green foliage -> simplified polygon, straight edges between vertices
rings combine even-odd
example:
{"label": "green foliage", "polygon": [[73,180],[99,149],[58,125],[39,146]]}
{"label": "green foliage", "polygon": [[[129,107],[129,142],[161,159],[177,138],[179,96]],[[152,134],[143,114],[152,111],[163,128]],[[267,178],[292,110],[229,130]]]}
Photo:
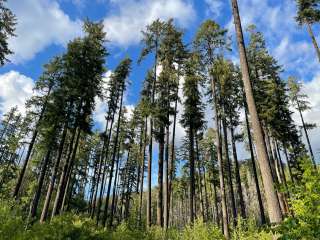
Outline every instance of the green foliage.
{"label": "green foliage", "polygon": [[20,212],[19,206],[15,206],[15,202],[9,202],[1,200],[0,203],[0,239],[2,240],[21,239],[24,230],[23,227],[24,223]]}
{"label": "green foliage", "polygon": [[307,240],[319,239],[320,233],[320,186],[319,184],[320,180],[320,176],[318,172],[313,167],[308,159],[304,159],[304,172],[300,183],[293,186],[291,186],[292,195],[291,196],[290,202],[294,216],[286,218],[280,229],[283,235],[281,238],[285,240],[290,239],[309,239]]}
{"label": "green foliage", "polygon": [[68,215],[60,216],[55,218],[49,223],[40,224],[40,223],[35,224],[31,229],[27,231],[24,235],[22,239],[46,240],[71,239],[77,239],[81,240],[90,239],[109,239],[109,234],[105,231],[96,227],[95,223],[90,219],[72,214],[66,214]]}
{"label": "green foliage", "polygon": [[237,225],[233,231],[232,235],[232,239],[237,240],[257,240],[255,239],[264,240],[271,240],[276,239],[276,237],[270,230],[266,229],[262,229],[258,226],[257,225],[254,219],[252,219],[244,220],[240,218],[238,219],[238,223]]}
{"label": "green foliage", "polygon": [[221,231],[217,226],[210,224],[204,224],[203,221],[199,220],[195,222],[193,226],[187,226],[184,230],[181,235],[181,240],[213,240],[224,239],[223,235]]}

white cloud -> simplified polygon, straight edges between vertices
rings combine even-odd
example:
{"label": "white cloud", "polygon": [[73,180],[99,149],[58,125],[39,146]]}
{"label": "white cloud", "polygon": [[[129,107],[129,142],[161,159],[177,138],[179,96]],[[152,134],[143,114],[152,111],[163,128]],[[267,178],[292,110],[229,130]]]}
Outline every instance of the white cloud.
{"label": "white cloud", "polygon": [[[305,28],[300,28],[295,21],[296,9],[295,2],[290,0],[279,1],[275,2],[271,0],[241,0],[239,3],[240,13],[244,31],[249,24],[254,24],[257,26],[257,30],[263,33],[265,37],[267,46],[270,52],[279,62],[283,66],[285,71],[302,77],[309,73],[308,80],[311,80],[313,73],[320,71],[320,66],[318,63],[315,51]],[[232,36],[235,36],[233,18],[231,18],[226,26]],[[233,52],[236,54],[237,50]]]}
{"label": "white cloud", "polygon": [[20,112],[25,113],[25,101],[32,95],[33,91],[33,86],[34,84],[32,79],[23,75],[18,72],[14,71],[10,71],[10,72],[0,75],[0,113],[2,114],[10,110],[10,108],[17,106]]}
{"label": "white cloud", "polygon": [[163,20],[167,20],[173,17],[179,25],[183,27],[187,26],[195,17],[195,11],[191,3],[184,0],[113,0],[111,1],[118,10],[117,14],[112,14],[106,17],[104,21],[108,38],[114,44],[126,47],[133,44],[139,44],[141,37],[141,32],[145,27],[147,25],[158,18]]}
{"label": "white cloud", "polygon": [[208,5],[209,9],[216,17],[220,16],[224,6],[225,2],[220,0],[205,0],[206,4]]}
{"label": "white cloud", "polygon": [[68,41],[81,34],[81,21],[77,20],[73,21],[60,7],[56,1],[44,0],[10,0],[8,3],[8,7],[16,14],[18,22],[16,29],[16,33],[17,37],[11,38],[9,42],[11,48],[15,53],[12,57],[12,61],[15,63],[19,63],[33,58],[38,53],[52,44],[65,45]]}

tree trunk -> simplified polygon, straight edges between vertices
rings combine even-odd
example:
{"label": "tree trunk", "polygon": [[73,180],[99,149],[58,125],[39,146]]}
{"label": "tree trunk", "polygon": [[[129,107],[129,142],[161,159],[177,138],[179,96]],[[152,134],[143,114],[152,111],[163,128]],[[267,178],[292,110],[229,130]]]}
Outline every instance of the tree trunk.
{"label": "tree trunk", "polygon": [[141,168],[142,168],[141,172],[140,193],[139,212],[139,223],[141,227],[142,212],[143,198],[143,192],[144,180],[145,162],[146,153],[145,149],[147,144],[147,117],[145,117],[145,121],[144,125],[145,125],[144,135],[143,152],[142,159],[142,163]]}
{"label": "tree trunk", "polygon": [[316,39],[314,34],[310,23],[306,23],[308,32],[312,40],[314,47],[316,51],[319,62],[320,62],[320,50]]}
{"label": "tree trunk", "polygon": [[38,129],[41,121],[43,117],[47,107],[48,98],[51,92],[52,86],[49,86],[48,92],[45,98],[45,101],[41,110],[39,118],[34,130],[33,135],[30,142],[26,156],[25,160],[22,167],[21,171],[19,175],[18,181],[16,185],[14,190],[13,197],[17,199],[19,191],[21,187],[22,182],[30,159],[34,144],[36,140],[38,133]]}
{"label": "tree trunk", "polygon": [[233,221],[233,225],[236,226],[237,220],[237,211],[235,202],[235,198],[233,186],[232,175],[232,168],[230,159],[229,155],[228,140],[228,136],[226,122],[224,118],[222,121],[223,127],[224,143],[224,147],[226,160],[228,172],[227,176],[230,194],[231,205],[232,209]]}
{"label": "tree trunk", "polygon": [[221,134],[220,133],[220,117],[218,113],[218,102],[215,83],[212,77],[211,81],[211,85],[212,91],[214,98],[215,120],[216,130],[216,144],[217,154],[219,169],[219,180],[220,184],[221,200],[222,216],[222,220],[223,232],[226,239],[228,240],[230,237],[228,225],[228,216],[226,198],[225,191],[224,172],[224,168],[222,156]]}
{"label": "tree trunk", "polygon": [[[152,205],[151,199],[152,191],[152,185],[151,187],[152,179],[152,161],[153,141],[153,118],[150,114],[150,127],[149,140],[148,159],[148,163],[147,192],[147,221],[146,223],[147,227],[151,227],[151,221],[152,215],[151,211]],[[155,94],[155,90],[157,78],[158,52],[158,42],[156,42],[155,47],[154,76],[152,90],[151,102],[152,106],[154,104]]]}
{"label": "tree trunk", "polygon": [[168,184],[169,178],[168,180],[169,171],[168,167],[169,161],[169,133],[170,135],[169,129],[169,125],[167,125],[166,128],[166,139],[165,152],[164,171],[164,214],[164,226],[167,230],[169,221],[168,222],[169,216],[169,189]]}
{"label": "tree trunk", "polygon": [[[118,173],[119,169],[120,153],[120,144],[118,144],[117,156],[116,165],[116,170],[114,179],[113,188],[112,200],[111,207],[110,218],[109,223],[109,227],[112,227],[113,221],[114,212],[115,204],[115,198],[117,186]],[[128,154],[129,156],[129,153]]]}
{"label": "tree trunk", "polygon": [[51,149],[49,149],[44,159],[41,169],[40,175],[38,181],[38,183],[35,194],[32,201],[29,213],[28,219],[31,219],[35,217],[36,215],[39,202],[43,185],[44,181],[46,175],[47,167],[49,163],[51,153]]}
{"label": "tree trunk", "polygon": [[246,53],[242,29],[237,0],[231,0],[232,4],[232,8],[234,19],[235,28],[236,32],[239,51],[241,71],[242,73],[242,78],[244,85],[247,102],[250,115],[252,122],[253,133],[258,155],[258,161],[260,166],[268,209],[269,216],[271,223],[280,223],[282,219],[281,209],[277,200],[277,196],[272,177],[271,171],[269,167],[266,147],[264,143],[261,125],[259,120],[252,88],[250,80],[249,70]]}
{"label": "tree trunk", "polygon": [[258,201],[259,207],[260,212],[261,222],[263,225],[266,224],[266,219],[264,211],[263,201],[262,200],[261,192],[259,184],[258,175],[256,166],[254,154],[253,145],[251,137],[250,127],[248,118],[247,107],[246,102],[245,104],[245,112],[246,126],[249,144],[251,160],[252,164],[252,169],[254,177],[255,184]]}
{"label": "tree trunk", "polygon": [[158,166],[158,186],[157,205],[157,225],[163,227],[163,174],[164,152],[164,146],[165,142],[164,137],[165,139],[165,130],[163,126],[160,126],[159,139],[159,147]]}
{"label": "tree trunk", "polygon": [[245,206],[242,189],[241,182],[240,171],[239,164],[237,156],[237,152],[235,140],[234,131],[233,127],[231,127],[231,138],[232,142],[233,156],[235,164],[235,171],[237,188],[239,196],[240,208],[241,212],[241,216],[242,218],[246,218]]}
{"label": "tree trunk", "polygon": [[286,158],[288,170],[289,172],[290,180],[293,182],[295,182],[295,178],[293,176],[292,170],[292,166],[291,166],[287,151],[286,147],[283,143],[283,150]]}
{"label": "tree trunk", "polygon": [[[57,191],[53,209],[52,212],[52,217],[60,213],[62,206],[63,197],[66,189],[68,173],[69,169],[73,167],[74,157],[75,159],[76,151],[77,151],[80,137],[81,130],[76,128],[74,131],[70,145],[70,150],[62,172],[60,176],[60,179]],[[75,144],[73,147],[74,141],[75,136],[76,134],[76,139]]]}
{"label": "tree trunk", "polygon": [[313,151],[309,137],[309,136],[305,123],[302,113],[299,102],[297,100],[298,109],[299,113],[302,123],[303,128],[307,142],[311,158],[314,168],[316,169],[317,167],[314,156]]}
{"label": "tree trunk", "polygon": [[[115,161],[116,155],[116,151],[118,143],[119,137],[120,127],[122,112],[123,99],[124,89],[124,84],[122,87],[121,93],[120,104],[119,109],[117,126],[115,140],[113,148],[113,150],[111,162],[111,170],[110,168],[108,183],[107,192],[104,211],[102,222],[102,223],[105,228],[107,217],[108,209],[110,194],[111,186],[113,175]],[[97,215],[97,224],[99,220],[99,215]]]}
{"label": "tree trunk", "polygon": [[195,191],[195,179],[194,175],[195,167],[195,163],[194,144],[194,132],[192,124],[190,124],[190,126],[188,130],[189,140],[189,171],[190,175],[189,192],[190,194],[189,199],[190,217],[190,221],[192,225],[194,223],[195,215],[194,205]]}
{"label": "tree trunk", "polygon": [[[60,163],[63,152],[63,150],[67,133],[67,129],[68,125],[67,123],[69,118],[69,113],[66,121],[65,124],[61,139],[59,147],[57,159],[56,159],[54,167],[52,174],[47,192],[46,197],[42,211],[40,219],[40,223],[42,223],[46,220],[48,213],[50,203],[52,194],[54,189],[55,182],[57,177]],[[72,105],[71,103],[70,106]]]}

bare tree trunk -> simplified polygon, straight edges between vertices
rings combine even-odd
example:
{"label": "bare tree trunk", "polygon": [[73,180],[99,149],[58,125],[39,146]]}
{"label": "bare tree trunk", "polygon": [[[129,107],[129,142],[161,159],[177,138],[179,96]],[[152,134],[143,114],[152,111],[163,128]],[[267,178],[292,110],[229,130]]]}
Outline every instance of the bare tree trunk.
{"label": "bare tree trunk", "polygon": [[[148,168],[147,187],[148,185],[147,192],[147,221],[146,223],[147,227],[151,227],[152,211],[151,213],[152,203],[151,199],[152,191],[152,185],[151,187],[152,179],[152,166],[153,136],[153,116],[150,115],[150,129],[149,138],[148,161]],[[155,103],[154,102],[155,96],[155,88],[157,79],[158,51],[158,45],[156,42],[155,51],[155,57],[154,76],[152,89],[151,104]]]}
{"label": "bare tree trunk", "polygon": [[228,218],[227,205],[225,191],[224,172],[224,168],[222,156],[221,133],[220,135],[220,115],[219,117],[217,106],[218,106],[218,102],[215,83],[213,79],[211,79],[211,85],[212,91],[214,98],[215,120],[216,130],[217,133],[216,138],[216,145],[218,161],[219,169],[219,178],[220,186],[221,198],[222,216],[222,220],[223,232],[226,239],[228,240],[230,237],[228,225]]}
{"label": "bare tree trunk", "polygon": [[236,226],[237,220],[237,211],[235,202],[235,198],[233,186],[232,177],[232,168],[230,159],[229,155],[228,140],[228,136],[226,122],[224,118],[222,121],[223,128],[224,142],[224,147],[226,160],[227,166],[228,171],[227,176],[229,188],[230,193],[231,207],[233,218],[233,225]]}
{"label": "bare tree trunk", "polygon": [[116,165],[116,170],[114,179],[113,188],[112,200],[111,207],[110,218],[109,222],[109,226],[110,228],[113,224],[113,218],[115,209],[115,198],[117,186],[117,182],[119,169],[120,155],[120,144],[118,144],[117,156]]}
{"label": "bare tree trunk", "polygon": [[[98,225],[100,219],[101,207],[103,199],[103,196],[105,184],[105,178],[107,174],[107,163],[109,155],[109,146],[111,141],[112,131],[115,115],[115,110],[112,115],[109,131],[107,138],[107,139],[104,140],[104,143],[101,158],[103,159],[99,162],[103,163],[103,171],[102,176],[100,189],[98,202],[97,205],[97,209],[96,224]],[[98,185],[97,186],[97,192],[98,190]],[[99,179],[99,176],[101,175],[98,175],[98,179]],[[97,185],[98,183],[99,185],[99,180],[98,181]],[[99,171],[100,173],[102,172],[100,171]]]}
{"label": "bare tree trunk", "polygon": [[164,152],[164,139],[165,131],[163,126],[160,126],[159,141],[159,148],[158,167],[158,185],[157,204],[157,225],[163,227],[163,172]]}
{"label": "bare tree trunk", "polygon": [[141,225],[142,214],[143,196],[144,177],[145,165],[145,161],[146,153],[145,149],[147,144],[147,117],[145,117],[145,121],[144,126],[145,124],[144,137],[143,150],[142,159],[142,163],[141,168],[142,168],[141,172],[142,172],[141,176],[140,189],[140,195],[139,212],[139,224]]}
{"label": "bare tree trunk", "polygon": [[168,228],[169,218],[169,189],[168,185],[169,177],[169,138],[170,131],[169,133],[169,123],[166,127],[166,141],[165,152],[164,171],[164,214],[164,226],[166,230]]}
{"label": "bare tree trunk", "polygon": [[320,62],[320,50],[316,39],[314,34],[310,23],[306,23],[308,32],[312,40],[314,47],[316,51],[319,62]]}
{"label": "bare tree trunk", "polygon": [[41,169],[39,178],[38,183],[35,194],[32,201],[30,209],[28,218],[31,219],[35,217],[37,212],[38,207],[42,189],[44,181],[46,174],[47,168],[50,160],[51,150],[52,149],[49,149],[44,159]]}
{"label": "bare tree trunk", "polygon": [[246,218],[245,206],[242,189],[241,183],[240,172],[239,164],[237,156],[237,152],[235,140],[234,131],[233,127],[231,127],[231,138],[232,142],[233,156],[235,164],[235,171],[237,187],[239,198],[241,212],[241,216],[242,218]]}
{"label": "bare tree trunk", "polygon": [[309,136],[305,123],[302,113],[299,102],[297,102],[299,114],[302,122],[302,126],[304,131],[308,146],[312,162],[315,169],[317,168],[317,167],[314,156],[311,144],[309,137]]}
{"label": "bare tree trunk", "polygon": [[[109,200],[110,196],[111,186],[113,175],[114,167],[116,155],[116,149],[118,144],[120,128],[121,117],[122,115],[123,96],[124,92],[123,93],[124,86],[122,86],[122,88],[120,96],[120,103],[118,117],[117,127],[115,139],[115,143],[114,143],[112,156],[111,163],[111,169],[110,169],[108,182],[107,193],[106,197],[105,204],[104,212],[102,222],[103,226],[107,225],[106,224],[108,210]],[[97,224],[99,221],[99,215],[97,215]]]}
{"label": "bare tree trunk", "polygon": [[250,127],[248,118],[247,107],[245,103],[245,112],[246,126],[249,144],[250,152],[251,159],[253,172],[256,190],[258,201],[260,213],[261,221],[262,224],[266,224],[266,218],[265,216],[263,203],[262,199],[261,192],[259,184],[258,175],[256,166],[254,154],[253,145],[251,137]]}
{"label": "bare tree trunk", "polygon": [[[52,217],[53,217],[59,213],[61,209],[63,197],[67,182],[68,169],[70,164],[73,151],[77,151],[80,135],[80,129],[75,129],[71,140],[69,153],[65,163],[64,166],[63,170],[60,176],[60,179],[59,184],[57,190],[56,196],[52,212]],[[75,146],[73,146],[75,137],[77,130],[78,132],[76,138]]]}
{"label": "bare tree trunk", "polygon": [[232,8],[234,19],[235,28],[236,32],[240,58],[240,63],[242,75],[248,107],[250,115],[252,121],[252,125],[255,143],[257,149],[258,155],[258,161],[260,166],[268,209],[269,216],[271,223],[280,223],[282,220],[282,215],[277,196],[272,177],[271,171],[269,167],[266,147],[264,143],[261,125],[259,119],[257,111],[254,97],[250,79],[249,70],[246,53],[242,29],[237,0],[231,0],[232,4]]}
{"label": "bare tree trunk", "polygon": [[42,223],[46,220],[48,212],[52,194],[57,176],[59,168],[60,162],[62,155],[63,150],[67,132],[67,123],[65,123],[65,125],[62,136],[59,148],[58,155],[58,156],[55,163],[51,178],[45,201],[41,215],[40,219],[40,223]]}

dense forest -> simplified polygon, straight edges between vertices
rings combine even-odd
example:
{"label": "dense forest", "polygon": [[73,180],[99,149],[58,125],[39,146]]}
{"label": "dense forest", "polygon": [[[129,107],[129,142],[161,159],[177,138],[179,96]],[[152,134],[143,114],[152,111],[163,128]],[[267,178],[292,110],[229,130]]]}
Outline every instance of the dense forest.
{"label": "dense forest", "polygon": [[[159,19],[142,28],[142,50],[139,59],[124,58],[106,79],[108,52],[106,45],[108,37],[102,22],[83,21],[83,35],[69,42],[63,54],[56,56],[43,66],[43,72],[35,84],[33,96],[25,102],[27,111],[23,115],[16,106],[2,115],[0,126],[0,239],[192,239],[196,240],[219,239],[320,239],[320,186],[319,163],[313,150],[309,132],[316,125],[305,121],[303,112],[312,110],[307,96],[303,90],[303,81],[294,76],[284,79],[282,74],[285,70],[268,50],[264,35],[253,23],[246,29],[242,28],[237,0],[231,0],[239,60],[234,62],[229,58],[232,44],[229,32],[212,19],[202,22],[190,44],[184,41],[185,30],[179,28],[173,19],[166,21]],[[320,0],[296,0],[297,8],[296,23],[306,28],[311,37],[310,41],[320,61],[320,52],[312,27],[320,21]],[[15,35],[15,27],[19,20],[7,6],[6,0],[0,0],[0,65],[5,65],[12,53],[7,40]],[[138,67],[144,64],[147,58],[151,58],[154,66],[146,73],[140,93],[140,100],[133,110],[126,107],[125,98],[133,65],[138,61]],[[96,130],[93,116],[97,98],[107,104],[105,115],[106,124],[102,131]],[[177,136],[177,125],[184,127],[185,135],[181,140]],[[297,111],[303,126],[297,125],[292,116]],[[247,152],[248,159],[239,159],[239,150]],[[210,118],[206,118],[206,111],[210,111]],[[244,39],[244,32],[250,38]]]}

